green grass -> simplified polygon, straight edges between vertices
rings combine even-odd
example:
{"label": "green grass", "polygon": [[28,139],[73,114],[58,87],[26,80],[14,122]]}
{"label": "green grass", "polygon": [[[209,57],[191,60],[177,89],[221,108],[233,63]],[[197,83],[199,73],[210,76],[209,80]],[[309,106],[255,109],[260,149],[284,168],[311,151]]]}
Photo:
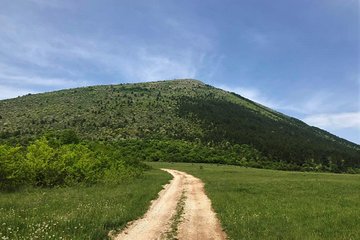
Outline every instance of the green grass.
{"label": "green grass", "polygon": [[[149,163],[156,168],[166,167],[185,171],[202,179],[205,183],[206,191],[229,237],[234,239],[360,239],[360,175],[291,172],[245,168],[234,166],[219,166],[206,164],[164,163]],[[0,239],[68,239],[104,239],[110,230],[123,228],[126,223],[144,214],[148,207],[151,199],[156,198],[162,184],[166,183],[171,177],[166,173],[155,169],[145,173],[143,177],[132,182],[115,186],[105,185],[98,185],[91,187],[81,187],[46,189],[30,189],[12,193],[0,193]]]}
{"label": "green grass", "polygon": [[178,228],[180,224],[183,220],[183,216],[185,204],[186,199],[185,192],[183,191],[179,200],[177,204],[175,213],[172,218],[171,220],[171,224],[170,228],[167,233],[166,231],[165,238],[167,240],[177,240]]}
{"label": "green grass", "polygon": [[202,179],[205,183],[206,191],[229,237],[233,239],[340,239],[360,239],[360,175],[291,172],[245,168],[234,166],[219,166],[206,164],[164,163],[150,163],[155,167],[166,167],[185,171]]}
{"label": "green grass", "polygon": [[80,187],[45,189],[30,189],[12,193],[0,193],[0,239],[105,239],[110,230],[124,227],[127,222],[136,218],[144,214],[148,207],[151,200],[157,197],[157,193],[161,190],[161,186],[167,182],[171,177],[166,173],[159,170],[151,170],[146,172],[142,178],[126,183],[115,186],[105,185],[98,185],[90,187]]}

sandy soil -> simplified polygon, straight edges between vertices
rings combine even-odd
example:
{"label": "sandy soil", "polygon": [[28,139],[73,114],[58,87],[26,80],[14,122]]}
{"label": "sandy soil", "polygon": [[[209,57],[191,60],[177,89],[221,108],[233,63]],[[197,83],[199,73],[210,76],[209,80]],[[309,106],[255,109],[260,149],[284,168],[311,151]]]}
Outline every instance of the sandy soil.
{"label": "sandy soil", "polygon": [[131,240],[135,239],[139,240],[166,239],[166,233],[171,230],[172,218],[176,213],[176,207],[182,194],[185,193],[184,211],[179,225],[178,226],[177,238],[181,240],[194,240],[199,239],[203,240],[212,239],[226,239],[226,235],[221,226],[211,206],[211,201],[205,194],[203,182],[199,179],[184,172],[168,169],[161,169],[170,173],[174,177],[169,184],[165,185],[163,190],[159,192],[159,197],[153,201],[147,213],[140,219],[129,223],[127,227],[118,235],[114,238],[117,240],[127,239]]}

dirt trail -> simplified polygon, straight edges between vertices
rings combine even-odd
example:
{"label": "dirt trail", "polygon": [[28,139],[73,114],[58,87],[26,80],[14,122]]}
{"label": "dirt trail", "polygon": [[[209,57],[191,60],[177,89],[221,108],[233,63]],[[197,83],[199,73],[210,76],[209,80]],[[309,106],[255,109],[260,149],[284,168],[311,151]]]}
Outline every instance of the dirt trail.
{"label": "dirt trail", "polygon": [[116,236],[115,240],[135,239],[140,240],[167,239],[167,233],[171,231],[171,227],[174,215],[176,215],[176,208],[183,193],[185,197],[184,207],[181,221],[178,226],[177,239],[184,240],[188,240],[226,239],[226,235],[221,226],[211,206],[211,201],[205,194],[203,182],[199,179],[184,172],[170,169],[161,169],[170,173],[174,178],[165,186],[163,190],[159,192],[159,197],[153,201],[147,213],[140,219],[129,223],[127,227],[120,234]]}

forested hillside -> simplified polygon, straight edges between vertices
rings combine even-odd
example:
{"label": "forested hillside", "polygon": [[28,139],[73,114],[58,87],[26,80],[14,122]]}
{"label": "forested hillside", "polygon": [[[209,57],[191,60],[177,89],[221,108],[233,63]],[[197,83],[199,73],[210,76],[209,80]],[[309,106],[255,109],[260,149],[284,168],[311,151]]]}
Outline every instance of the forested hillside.
{"label": "forested hillside", "polygon": [[123,145],[128,144],[138,147],[137,152],[138,156],[154,160],[189,161],[227,163],[250,166],[282,169],[332,171],[337,172],[357,172],[360,165],[360,146],[335,136],[318,128],[311,127],[300,121],[277,112],[235,94],[218,89],[196,80],[175,80],[144,83],[86,87],[26,96],[0,101],[0,140],[2,144],[13,145],[20,144],[25,146],[39,137],[70,128],[82,141],[105,141]]}

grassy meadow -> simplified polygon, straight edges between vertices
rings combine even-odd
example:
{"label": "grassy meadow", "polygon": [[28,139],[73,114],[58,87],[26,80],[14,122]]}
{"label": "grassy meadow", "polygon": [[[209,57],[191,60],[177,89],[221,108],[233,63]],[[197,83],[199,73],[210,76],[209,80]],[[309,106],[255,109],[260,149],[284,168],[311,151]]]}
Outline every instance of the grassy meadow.
{"label": "grassy meadow", "polygon": [[82,239],[106,239],[110,230],[124,227],[127,222],[137,218],[145,213],[151,200],[156,198],[163,185],[171,178],[168,174],[158,170],[150,170],[145,172],[141,178],[122,183],[116,185],[104,184],[99,184],[88,187],[84,187],[76,186],[72,187],[48,188],[35,188],[9,193],[0,193],[0,239]]}
{"label": "grassy meadow", "polygon": [[233,239],[360,239],[360,175],[320,173],[291,172],[248,168],[233,166],[206,164],[178,163],[148,162],[154,169],[145,172],[141,178],[118,184],[96,184],[90,187],[75,186],[71,187],[41,188],[29,188],[14,192],[4,192],[0,194],[0,239],[106,239],[110,230],[123,228],[126,223],[144,214],[148,207],[151,199],[155,199],[162,186],[171,178],[169,174],[156,169],[164,167],[185,171],[202,179],[206,184],[205,188],[228,236]]}
{"label": "grassy meadow", "polygon": [[163,167],[185,171],[203,180],[206,184],[205,188],[214,208],[218,215],[226,232],[231,239],[337,239],[360,239],[360,175],[317,173],[291,172],[247,168],[234,166],[184,163],[149,163],[154,167],[158,168]]}

